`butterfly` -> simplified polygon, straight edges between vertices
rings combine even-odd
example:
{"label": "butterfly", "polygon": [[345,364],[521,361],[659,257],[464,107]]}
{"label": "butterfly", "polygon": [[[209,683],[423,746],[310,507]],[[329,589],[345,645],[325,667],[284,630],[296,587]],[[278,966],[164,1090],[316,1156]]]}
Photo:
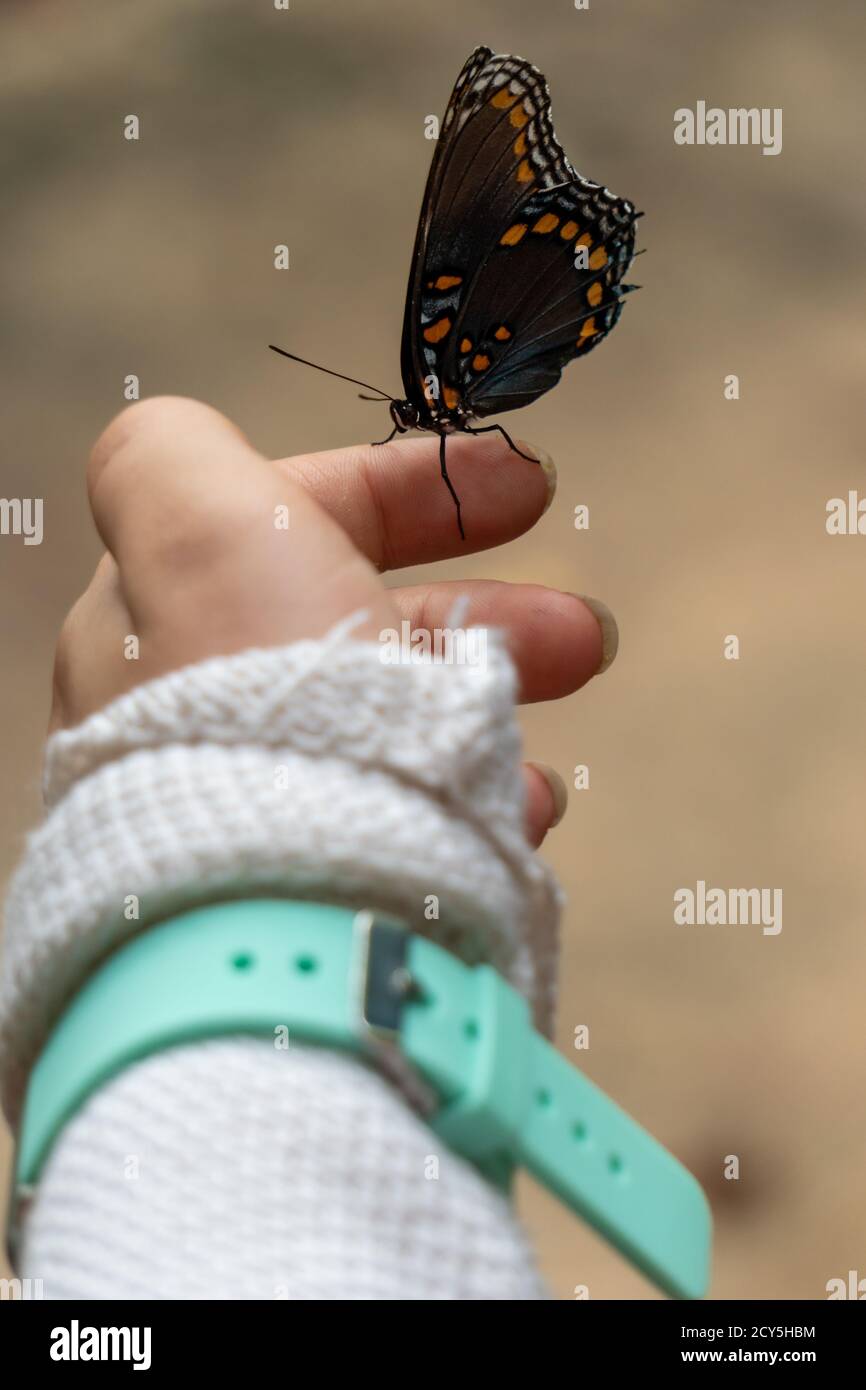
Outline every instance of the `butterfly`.
{"label": "butterfly", "polygon": [[[456,506],[460,536],[465,539],[461,505],[446,468],[446,439],[456,431],[474,434],[498,431],[516,453],[527,458],[500,424],[478,425],[473,422],[530,404],[558,383],[565,365],[595,349],[619,320],[625,294],[638,287],[622,283],[633,258],[636,220],[641,216],[631,202],[577,173],[554,136],[546,78],[526,60],[476,47],[459,74],[444,117],[426,185],[413,252],[403,323],[401,358],[404,400],[345,376],[389,403],[393,429],[383,444],[412,428],[438,433],[440,473]],[[285,357],[315,365],[271,345]]]}

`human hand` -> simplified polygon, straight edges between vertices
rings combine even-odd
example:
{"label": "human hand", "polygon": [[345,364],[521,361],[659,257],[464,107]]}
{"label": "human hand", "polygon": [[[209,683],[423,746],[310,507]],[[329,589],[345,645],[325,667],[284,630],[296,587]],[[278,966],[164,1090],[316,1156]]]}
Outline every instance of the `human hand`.
{"label": "human hand", "polygon": [[[457,596],[470,600],[464,625],[496,626],[506,631],[524,702],[547,700],[569,695],[612,661],[616,648],[616,626],[602,607],[597,615],[581,597],[540,586],[482,581],[447,581],[387,590],[380,577],[385,571],[466,554],[455,525],[453,504],[439,477],[437,439],[425,436],[379,447],[366,445],[268,462],[225,417],[206,405],[182,398],[154,398],[126,409],[108,426],[93,450],[87,477],[92,513],[107,552],[63,625],[57,647],[51,729],[73,726],[136,684],[211,656],[320,636],[339,620],[363,608],[368,616],[352,635],[372,640],[407,618],[413,629],[444,628]],[[555,485],[553,466],[533,467],[492,434],[476,438],[458,434],[449,439],[448,461],[470,523],[469,549],[487,550],[527,531],[545,511]],[[525,764],[527,836],[535,846],[562,816],[567,793],[558,775],[531,763]],[[139,639],[139,660],[125,660],[125,640],[133,634]],[[289,508],[289,530],[274,525],[277,507]]]}

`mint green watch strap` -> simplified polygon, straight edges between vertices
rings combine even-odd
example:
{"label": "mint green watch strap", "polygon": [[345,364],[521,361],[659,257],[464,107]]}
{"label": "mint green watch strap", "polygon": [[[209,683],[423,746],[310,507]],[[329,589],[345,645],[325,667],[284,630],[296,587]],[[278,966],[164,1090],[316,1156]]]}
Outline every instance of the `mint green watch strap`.
{"label": "mint green watch strap", "polygon": [[115,952],[89,980],[62,1016],[31,1074],[18,1148],[13,1201],[31,1191],[62,1126],[100,1085],[134,1061],[163,1048],[219,1035],[250,1033],[283,1045],[287,1041],[325,1045],[372,1057],[383,1047],[396,1047],[437,1097],[430,1123],[441,1139],[495,1180],[506,1179],[514,1163],[524,1166],[666,1291],[676,1297],[703,1297],[708,1281],[711,1219],[702,1190],[689,1172],[533,1030],[525,1001],[490,966],[468,967],[440,947],[372,914],[316,903],[256,899],[206,906],[151,928]]}

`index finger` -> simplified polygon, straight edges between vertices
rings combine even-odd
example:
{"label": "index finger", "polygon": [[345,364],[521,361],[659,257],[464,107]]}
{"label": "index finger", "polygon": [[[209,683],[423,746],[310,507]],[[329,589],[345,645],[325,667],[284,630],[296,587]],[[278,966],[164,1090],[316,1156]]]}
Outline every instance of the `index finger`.
{"label": "index finger", "polygon": [[446,436],[446,465],[451,482],[460,499],[466,540],[461,539],[454,502],[440,473],[438,437],[431,435],[379,445],[364,445],[280,459],[275,466],[308,489],[380,571],[446,559],[498,546],[528,531],[548,509],[556,487],[556,469],[548,453],[516,439],[516,446],[539,460],[532,463],[515,452],[499,434],[472,435],[459,433]]}

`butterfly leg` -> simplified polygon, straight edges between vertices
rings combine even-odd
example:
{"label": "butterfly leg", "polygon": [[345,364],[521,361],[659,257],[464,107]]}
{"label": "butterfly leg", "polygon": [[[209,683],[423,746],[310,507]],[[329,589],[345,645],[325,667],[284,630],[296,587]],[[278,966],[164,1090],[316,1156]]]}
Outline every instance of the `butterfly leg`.
{"label": "butterfly leg", "polygon": [[374,441],[371,443],[371,447],[380,447],[392,441],[398,431],[396,425],[387,438],[381,441]]}
{"label": "butterfly leg", "polygon": [[441,475],[447,487],[456,506],[458,526],[461,538],[465,541],[465,533],[462,522],[460,501],[455,491],[447,472],[446,463],[446,435],[440,435],[439,455]]}
{"label": "butterfly leg", "polygon": [[477,428],[464,427],[465,432],[476,435],[478,434],[497,431],[502,435],[512,450],[521,457],[535,463],[538,463],[538,459],[524,453],[518,448],[505,429],[501,425],[495,424],[489,426]]}

